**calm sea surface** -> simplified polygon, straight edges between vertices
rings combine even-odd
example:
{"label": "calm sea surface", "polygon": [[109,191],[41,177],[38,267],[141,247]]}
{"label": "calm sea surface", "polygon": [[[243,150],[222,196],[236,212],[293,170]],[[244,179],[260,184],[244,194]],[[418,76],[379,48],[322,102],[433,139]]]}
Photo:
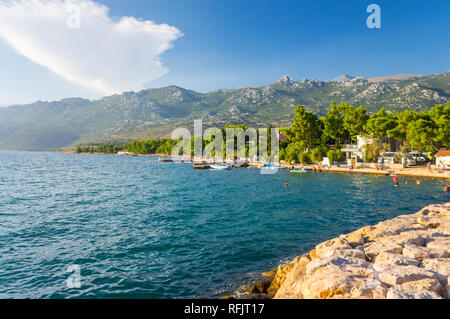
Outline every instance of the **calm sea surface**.
{"label": "calm sea surface", "polygon": [[[71,155],[52,153],[0,152],[0,298],[161,298],[216,297],[254,278],[260,273],[309,250],[319,242],[398,215],[415,212],[428,204],[448,201],[450,196],[442,191],[445,181],[426,180],[419,186],[414,183],[394,189],[391,177],[374,177],[361,175],[315,174],[298,175],[281,172],[275,175],[261,175],[256,168],[231,171],[194,171],[190,164],[157,163],[154,158],[89,155]],[[68,269],[73,264],[81,268],[81,289],[67,288]],[[287,180],[292,187],[283,187]]]}

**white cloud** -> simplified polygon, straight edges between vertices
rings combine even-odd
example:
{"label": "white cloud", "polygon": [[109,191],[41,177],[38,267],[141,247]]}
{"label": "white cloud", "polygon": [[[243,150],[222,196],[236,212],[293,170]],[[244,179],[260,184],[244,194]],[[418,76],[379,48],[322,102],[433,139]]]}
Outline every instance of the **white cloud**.
{"label": "white cloud", "polygon": [[157,79],[169,71],[162,65],[159,56],[172,47],[171,42],[183,35],[178,29],[169,25],[140,20],[133,17],[123,17],[117,20],[110,17],[108,8],[100,4],[87,0],[14,0],[10,1],[0,0],[0,35],[15,51],[40,65],[49,69],[67,80],[105,95],[131,90],[140,90],[144,83]]}

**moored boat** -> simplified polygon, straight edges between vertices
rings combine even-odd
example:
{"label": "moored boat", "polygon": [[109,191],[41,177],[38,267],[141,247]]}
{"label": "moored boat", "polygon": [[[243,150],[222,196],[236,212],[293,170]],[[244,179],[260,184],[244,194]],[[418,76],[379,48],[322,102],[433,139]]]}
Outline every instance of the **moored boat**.
{"label": "moored boat", "polygon": [[310,170],[306,168],[302,167],[301,168],[297,168],[291,169],[288,171],[291,173],[308,173]]}
{"label": "moored boat", "polygon": [[210,165],[210,168],[216,170],[231,170],[232,168],[232,166],[227,164],[214,164]]}
{"label": "moored boat", "polygon": [[243,168],[247,168],[249,167],[249,163],[245,162],[243,163],[236,163],[232,165],[234,169]]}
{"label": "moored boat", "polygon": [[279,172],[277,171],[283,168],[278,164],[268,163],[270,164],[266,164],[261,167],[261,171],[264,172],[268,172],[266,173],[273,172]]}

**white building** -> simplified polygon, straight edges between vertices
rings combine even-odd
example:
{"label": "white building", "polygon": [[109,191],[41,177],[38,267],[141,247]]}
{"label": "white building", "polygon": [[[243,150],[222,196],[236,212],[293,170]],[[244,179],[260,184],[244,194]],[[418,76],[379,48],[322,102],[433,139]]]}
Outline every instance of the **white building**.
{"label": "white building", "polygon": [[358,136],[357,137],[357,144],[355,145],[346,145],[341,151],[347,154],[346,155],[347,160],[353,160],[357,161],[359,159],[363,159],[364,157],[365,146],[370,145],[374,143],[374,139],[370,137]]}
{"label": "white building", "polygon": [[436,159],[436,168],[441,169],[450,169],[450,150],[441,150],[435,155]]}

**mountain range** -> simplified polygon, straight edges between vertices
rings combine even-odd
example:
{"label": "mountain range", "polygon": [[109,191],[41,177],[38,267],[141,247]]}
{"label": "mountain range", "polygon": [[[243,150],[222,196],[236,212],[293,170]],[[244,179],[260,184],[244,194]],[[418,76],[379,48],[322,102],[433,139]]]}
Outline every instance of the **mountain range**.
{"label": "mountain range", "polygon": [[371,112],[377,112],[382,106],[391,111],[404,109],[427,110],[437,104],[442,104],[450,100],[450,72],[440,74],[426,75],[398,75],[369,79],[344,75],[329,81],[310,80],[306,79],[295,81],[289,76],[283,76],[275,83],[261,87],[245,87],[201,93],[175,86],[117,94],[93,101],[80,98],[70,98],[52,102],[39,101],[32,104],[0,107],[0,149],[19,150],[53,150],[80,144],[115,142],[138,139],[170,136],[170,132],[176,127],[192,128],[194,119],[203,119],[204,125],[221,127],[227,124],[243,124],[256,127],[264,127],[269,124],[290,125],[295,107],[300,104],[319,115],[324,115],[332,100],[337,103],[344,101],[356,106],[362,105]]}

